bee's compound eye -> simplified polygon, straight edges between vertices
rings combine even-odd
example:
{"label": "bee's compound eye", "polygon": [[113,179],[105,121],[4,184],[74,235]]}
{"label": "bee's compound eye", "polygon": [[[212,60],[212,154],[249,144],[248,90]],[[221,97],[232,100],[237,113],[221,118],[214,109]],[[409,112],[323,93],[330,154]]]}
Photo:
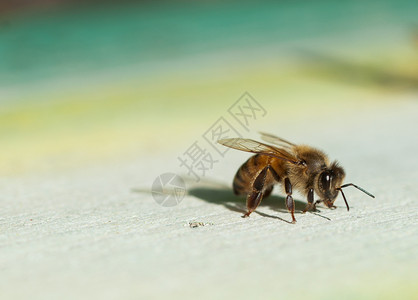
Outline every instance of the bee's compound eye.
{"label": "bee's compound eye", "polygon": [[320,178],[320,182],[322,189],[326,191],[330,189],[331,181],[331,173],[327,171],[325,171],[321,174]]}

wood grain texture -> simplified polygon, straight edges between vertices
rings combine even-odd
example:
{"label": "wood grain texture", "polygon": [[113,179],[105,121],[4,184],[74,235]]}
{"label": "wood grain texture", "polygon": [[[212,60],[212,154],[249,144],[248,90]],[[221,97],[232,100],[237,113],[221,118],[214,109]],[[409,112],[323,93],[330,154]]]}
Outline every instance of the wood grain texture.
{"label": "wood grain texture", "polygon": [[[375,114],[364,120],[362,113],[343,122],[337,131],[344,132],[344,137],[331,140],[325,138],[319,130],[326,122],[312,124],[309,140],[314,140],[345,166],[349,180],[361,184],[376,195],[375,200],[354,189],[345,191],[351,207],[348,213],[341,198],[337,199],[335,211],[320,207],[320,212],[301,215],[306,201],[296,195],[297,225],[289,224],[290,218],[284,203],[283,195],[277,192],[263,202],[250,218],[242,219],[241,215],[245,208],[245,199],[234,196],[231,187],[232,177],[243,159],[231,153],[198,185],[188,182],[188,194],[178,206],[169,208],[159,206],[148,191],[154,178],[163,172],[176,167],[175,156],[164,158],[151,156],[120,163],[107,164],[54,174],[32,175],[2,178],[0,182],[0,299],[100,298],[104,299],[133,298],[211,299],[225,297],[247,299],[261,295],[265,298],[324,299],[391,299],[396,298],[411,299],[417,294],[418,244],[418,185],[417,140],[414,136],[418,108],[416,102],[398,102],[376,110]],[[210,223],[204,227],[190,228],[188,222]],[[304,139],[295,130],[293,137],[297,140]]]}

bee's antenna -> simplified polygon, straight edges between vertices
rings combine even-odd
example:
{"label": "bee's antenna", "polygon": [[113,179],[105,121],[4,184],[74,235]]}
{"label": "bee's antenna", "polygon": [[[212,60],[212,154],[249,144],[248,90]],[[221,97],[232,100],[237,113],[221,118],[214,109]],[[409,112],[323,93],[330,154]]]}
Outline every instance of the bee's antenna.
{"label": "bee's antenna", "polygon": [[345,202],[347,209],[348,212],[349,210],[349,206],[345,196],[342,189],[341,190],[342,187],[336,189],[339,190],[341,193]]}
{"label": "bee's antenna", "polygon": [[343,188],[350,186],[353,186],[363,192],[369,196],[373,198],[375,198],[376,197],[362,188],[352,183],[348,183],[343,185],[336,189],[341,192],[342,195],[344,200],[347,207],[347,211],[349,211],[349,206],[348,204],[345,196],[342,189]]}
{"label": "bee's antenna", "polygon": [[352,183],[347,183],[349,184],[345,184],[341,186],[340,187],[339,189],[342,193],[342,190],[340,189],[350,186],[352,186],[358,189],[363,192],[369,196],[373,198],[374,198],[376,197],[362,188]]}

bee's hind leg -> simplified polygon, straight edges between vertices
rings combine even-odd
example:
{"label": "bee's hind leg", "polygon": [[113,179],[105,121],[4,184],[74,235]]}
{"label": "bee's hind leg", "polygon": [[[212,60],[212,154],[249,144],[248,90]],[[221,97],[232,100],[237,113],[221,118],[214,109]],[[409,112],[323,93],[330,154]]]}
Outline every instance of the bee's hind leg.
{"label": "bee's hind leg", "polygon": [[266,186],[267,182],[266,181],[267,175],[269,171],[272,173],[274,178],[277,176],[270,166],[266,166],[259,174],[256,178],[253,184],[252,192],[248,194],[246,203],[248,212],[242,217],[248,217],[258,206],[263,198],[263,197],[267,197],[271,194],[273,187],[273,183]]}
{"label": "bee's hind leg", "polygon": [[255,191],[253,190],[247,197],[247,203],[246,201],[247,207],[247,213],[243,215],[244,218],[249,216],[257,207],[260,203],[263,197],[263,193],[260,191]]}

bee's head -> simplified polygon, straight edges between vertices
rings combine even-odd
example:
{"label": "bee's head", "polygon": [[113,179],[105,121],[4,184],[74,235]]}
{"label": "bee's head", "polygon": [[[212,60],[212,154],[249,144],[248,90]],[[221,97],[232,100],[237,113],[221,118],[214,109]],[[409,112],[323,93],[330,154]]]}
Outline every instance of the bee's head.
{"label": "bee's head", "polygon": [[352,186],[367,194],[369,197],[375,198],[374,196],[362,188],[352,183],[341,185],[345,177],[345,173],[342,167],[339,166],[337,162],[333,162],[329,168],[323,170],[317,177],[317,187],[315,191],[320,197],[321,200],[327,207],[332,208],[336,198],[337,198],[339,192],[341,192],[348,211],[349,209],[348,204],[342,189],[349,186]]}
{"label": "bee's head", "polygon": [[325,169],[321,172],[317,178],[317,188],[316,192],[325,205],[330,208],[333,207],[333,204],[338,195],[340,188],[345,177],[345,173],[342,167],[339,166],[337,162],[333,162],[329,168]]}

